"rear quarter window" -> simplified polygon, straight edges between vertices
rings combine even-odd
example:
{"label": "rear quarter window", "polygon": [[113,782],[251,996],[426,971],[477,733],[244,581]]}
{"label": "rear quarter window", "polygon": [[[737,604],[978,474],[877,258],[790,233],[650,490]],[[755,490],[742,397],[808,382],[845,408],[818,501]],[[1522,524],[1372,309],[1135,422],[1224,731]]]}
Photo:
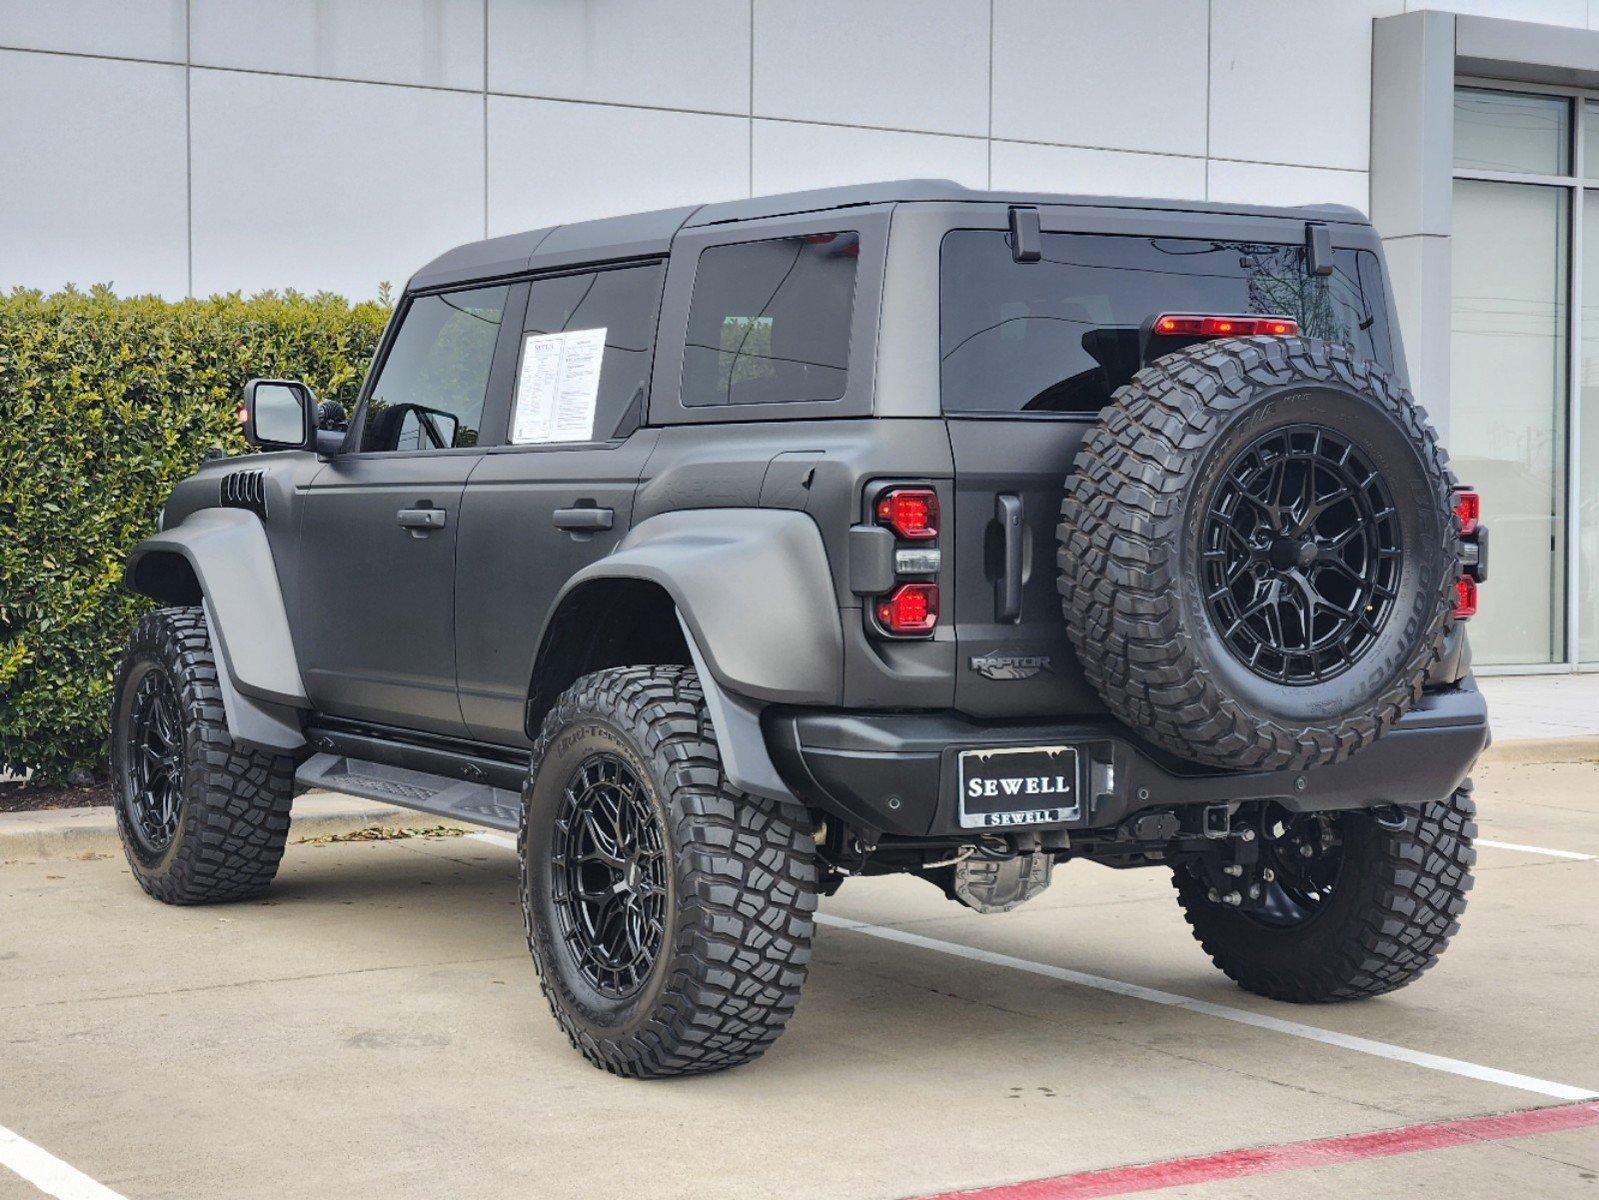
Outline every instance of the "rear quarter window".
{"label": "rear quarter window", "polygon": [[1337,250],[1331,276],[1308,275],[1302,245],[1091,234],[1045,234],[1041,262],[1015,262],[1004,232],[972,230],[946,234],[941,248],[940,317],[941,388],[946,413],[1096,413],[1150,356],[1146,324],[1162,312],[1285,315],[1297,320],[1304,334],[1345,345],[1388,368],[1393,362],[1379,261],[1370,251]]}
{"label": "rear quarter window", "polygon": [[691,299],[681,385],[684,406],[749,405],[836,400],[845,394],[860,237],[856,232],[828,232],[706,248],[699,257]]}

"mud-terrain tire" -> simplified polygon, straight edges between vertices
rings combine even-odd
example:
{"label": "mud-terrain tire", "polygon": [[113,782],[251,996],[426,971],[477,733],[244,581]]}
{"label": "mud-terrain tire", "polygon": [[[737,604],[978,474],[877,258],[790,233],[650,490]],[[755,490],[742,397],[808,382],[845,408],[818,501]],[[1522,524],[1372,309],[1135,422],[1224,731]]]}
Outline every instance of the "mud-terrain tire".
{"label": "mud-terrain tire", "polygon": [[[564,693],[548,715],[533,750],[519,836],[523,908],[528,941],[543,993],[574,1047],[598,1067],[625,1077],[656,1078],[722,1070],[756,1059],[779,1037],[794,1012],[808,968],[817,896],[814,837],[804,810],[738,792],[726,782],[697,674],[686,666],[611,668],[583,677]],[[627,803],[630,817],[611,819]],[[588,931],[611,931],[609,942]],[[649,950],[652,923],[660,930]]]}
{"label": "mud-terrain tire", "polygon": [[1299,925],[1266,927],[1244,911],[1211,901],[1203,883],[1184,866],[1172,876],[1181,906],[1197,940],[1218,967],[1244,989],[1267,998],[1299,1003],[1346,1001],[1380,995],[1410,983],[1435,963],[1458,929],[1472,883],[1476,811],[1469,780],[1446,800],[1404,810],[1403,827],[1387,829],[1368,813],[1353,811],[1338,817],[1343,857],[1327,906]]}
{"label": "mud-terrain tire", "polygon": [[[234,744],[227,729],[216,659],[202,607],[152,610],[138,622],[116,672],[112,715],[111,758],[114,808],[123,847],[134,876],[148,894],[164,903],[185,905],[247,900],[264,894],[276,873],[289,829],[295,761],[292,756],[251,750]],[[169,814],[158,831],[140,822],[157,805],[141,803],[135,772],[144,753],[129,740],[136,718],[147,710],[169,731],[159,753],[144,743],[149,758],[161,757],[159,804]]]}
{"label": "mud-terrain tire", "polygon": [[1251,337],[1199,343],[1150,363],[1116,394],[1076,457],[1058,524],[1058,585],[1069,636],[1088,678],[1113,714],[1159,746],[1190,760],[1233,769],[1302,769],[1343,759],[1382,736],[1418,699],[1429,670],[1443,655],[1459,568],[1459,536],[1450,498],[1454,480],[1424,413],[1389,372],[1337,345],[1307,338]]}

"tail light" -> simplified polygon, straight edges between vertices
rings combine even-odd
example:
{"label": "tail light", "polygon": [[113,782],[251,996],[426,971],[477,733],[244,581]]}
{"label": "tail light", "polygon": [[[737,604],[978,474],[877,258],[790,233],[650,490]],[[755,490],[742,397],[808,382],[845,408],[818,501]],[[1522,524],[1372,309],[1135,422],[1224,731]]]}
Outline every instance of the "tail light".
{"label": "tail light", "polygon": [[939,620],[939,586],[935,580],[942,566],[942,555],[937,543],[940,530],[940,508],[937,493],[932,486],[916,483],[888,485],[869,501],[868,518],[892,533],[892,584],[868,605],[871,629],[878,635],[894,638],[922,638],[932,635]]}
{"label": "tail light", "polygon": [[1478,586],[1487,579],[1488,549],[1488,529],[1481,521],[1481,503],[1479,494],[1470,488],[1457,488],[1452,495],[1453,509],[1460,533],[1462,574],[1456,579],[1453,615],[1456,620],[1465,620],[1475,615],[1478,609]]}
{"label": "tail light", "polygon": [[1155,318],[1151,331],[1158,335],[1181,337],[1233,337],[1263,335],[1272,336],[1292,336],[1300,332],[1297,320],[1284,316],[1177,314],[1161,314]]}
{"label": "tail light", "polygon": [[901,539],[917,541],[934,539],[938,536],[939,508],[936,493],[930,488],[895,487],[885,492],[877,499],[874,511],[878,523],[889,528]]}
{"label": "tail light", "polygon": [[877,602],[875,614],[880,625],[886,632],[898,636],[914,636],[932,632],[938,621],[938,586],[931,583],[908,583],[899,585],[892,593]]}

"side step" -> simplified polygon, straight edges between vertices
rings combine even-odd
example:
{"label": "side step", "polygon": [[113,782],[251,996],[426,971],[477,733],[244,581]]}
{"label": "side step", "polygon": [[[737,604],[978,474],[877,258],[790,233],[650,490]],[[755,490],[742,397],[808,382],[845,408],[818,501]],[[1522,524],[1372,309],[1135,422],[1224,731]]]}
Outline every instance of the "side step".
{"label": "side step", "polygon": [[518,830],[521,799],[517,793],[483,783],[470,782],[401,767],[352,758],[336,753],[317,753],[302,764],[296,772],[297,789],[322,788],[413,809],[449,819],[513,833]]}

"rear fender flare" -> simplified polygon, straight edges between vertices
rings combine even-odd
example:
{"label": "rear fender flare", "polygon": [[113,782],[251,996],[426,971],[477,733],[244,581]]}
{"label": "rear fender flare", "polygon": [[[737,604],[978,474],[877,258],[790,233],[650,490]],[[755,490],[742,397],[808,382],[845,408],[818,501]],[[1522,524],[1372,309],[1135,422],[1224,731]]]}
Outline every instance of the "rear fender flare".
{"label": "rear fender flare", "polygon": [[579,571],[569,580],[551,608],[552,615],[575,588],[598,578],[633,578],[657,584],[670,595],[704,670],[724,692],[760,703],[832,705],[840,701],[843,666],[842,628],[829,565],[819,530],[810,516],[790,510],[731,508],[671,512],[649,518],[631,529],[611,554]]}

